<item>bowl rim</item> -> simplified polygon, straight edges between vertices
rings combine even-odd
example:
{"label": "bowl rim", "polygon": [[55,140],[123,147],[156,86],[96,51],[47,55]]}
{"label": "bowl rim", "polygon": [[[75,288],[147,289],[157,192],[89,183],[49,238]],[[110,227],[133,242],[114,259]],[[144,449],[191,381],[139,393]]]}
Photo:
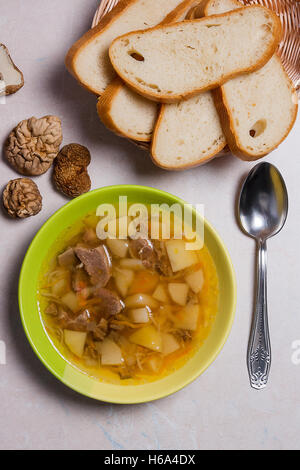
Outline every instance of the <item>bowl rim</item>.
{"label": "bowl rim", "polygon": [[[205,229],[210,231],[213,237],[221,249],[229,269],[231,290],[231,304],[228,316],[227,326],[222,335],[222,339],[206,361],[204,366],[198,369],[179,384],[175,384],[166,391],[163,390],[150,397],[127,399],[121,396],[119,398],[104,396],[96,396],[89,391],[82,390],[80,386],[75,384],[69,379],[61,376],[57,370],[49,364],[37,347],[35,340],[31,335],[27,323],[28,323],[27,316],[22,303],[24,278],[27,265],[31,263],[31,254],[38,240],[59,215],[84,200],[89,198],[93,195],[106,191],[115,191],[138,190],[142,192],[146,192],[167,198],[172,199],[174,203],[185,204],[186,201],[166,191],[148,186],[129,184],[123,184],[119,185],[112,185],[99,188],[84,194],[70,201],[57,210],[47,219],[36,233],[29,246],[24,257],[20,271],[18,287],[18,299],[19,309],[22,325],[28,340],[35,354],[45,367],[61,382],[68,387],[80,394],[99,401],[116,404],[136,404],[154,401],[168,396],[179,391],[191,383],[204,373],[207,369],[215,360],[223,348],[227,340],[231,330],[235,316],[237,299],[237,288],[236,277],[232,261],[228,251],[222,239],[208,220],[204,216]],[[70,363],[53,345],[47,333],[46,335],[48,340],[67,364]],[[193,207],[198,216],[202,217],[197,210]],[[57,236],[64,230],[55,232]],[[49,247],[56,241],[52,239]],[[76,370],[77,368],[71,364],[72,369]],[[91,377],[87,376],[91,380],[95,380]],[[43,327],[42,320],[39,319]],[[120,385],[115,385],[115,387],[120,387]]]}

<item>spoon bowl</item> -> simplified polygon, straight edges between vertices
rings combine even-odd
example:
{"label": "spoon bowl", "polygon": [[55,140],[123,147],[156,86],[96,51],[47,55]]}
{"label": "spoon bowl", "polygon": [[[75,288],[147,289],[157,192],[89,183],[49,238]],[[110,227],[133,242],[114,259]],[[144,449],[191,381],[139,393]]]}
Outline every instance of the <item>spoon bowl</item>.
{"label": "spoon bowl", "polygon": [[256,240],[258,248],[258,257],[257,292],[256,305],[248,349],[247,361],[251,386],[256,389],[262,389],[266,387],[268,380],[271,364],[271,348],[268,321],[267,298],[267,255],[266,240],[275,235],[283,228],[288,214],[288,193],[283,179],[277,168],[269,163],[264,162],[257,165],[250,172],[242,188],[240,197],[238,214],[241,226],[245,233]]}
{"label": "spoon bowl", "polygon": [[265,162],[255,166],[248,176],[244,184],[241,192],[239,208],[239,217],[243,230],[252,237],[258,240],[265,240],[277,234],[284,227],[288,212],[288,201],[287,190],[283,179],[276,167],[269,163]]}

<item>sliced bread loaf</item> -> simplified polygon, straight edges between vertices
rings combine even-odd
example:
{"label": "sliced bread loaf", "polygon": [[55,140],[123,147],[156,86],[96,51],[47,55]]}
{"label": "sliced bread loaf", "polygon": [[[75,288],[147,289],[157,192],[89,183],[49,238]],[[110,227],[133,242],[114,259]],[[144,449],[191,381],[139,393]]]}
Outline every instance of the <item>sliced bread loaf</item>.
{"label": "sliced bread loaf", "polygon": [[206,163],[213,158],[225,147],[226,141],[221,126],[218,114],[216,110],[211,92],[205,92],[187,100],[172,104],[163,105],[154,132],[151,151],[152,158],[155,164],[163,168],[171,170],[180,170],[200,165]]}
{"label": "sliced bread loaf", "polygon": [[163,26],[159,26],[143,31],[132,32],[115,39],[109,49],[110,59],[117,73],[137,92],[151,99],[163,102],[174,102],[179,100],[216,87],[231,78],[245,72],[251,72],[260,68],[268,61],[277,48],[281,35],[281,26],[280,21],[274,13],[263,7],[254,5],[249,7],[210,17]]}
{"label": "sliced bread loaf", "polygon": [[[279,57],[275,54],[267,64],[256,72],[239,76],[227,82],[213,92],[216,106],[218,110],[226,139],[232,152],[244,160],[255,160],[262,157],[277,147],[288,134],[292,127],[296,118],[298,105],[296,92],[281,63]],[[204,14],[209,15],[239,8],[241,4],[235,0],[209,0],[206,6]]]}
{"label": "sliced bread loaf", "polygon": [[[98,114],[103,123],[110,129],[119,135],[128,138],[139,141],[150,142],[158,113],[158,105],[153,102],[142,97],[133,91],[117,77],[106,89],[99,99],[97,105]],[[164,24],[176,21],[182,21],[186,16],[186,14],[199,2],[194,0],[185,0],[173,11],[169,13],[163,21]]]}
{"label": "sliced bread loaf", "polygon": [[162,2],[161,0],[120,0],[118,4],[108,13],[96,27],[90,30],[79,39],[70,49],[66,57],[66,66],[83,87],[100,96],[116,75],[110,62],[108,54],[108,49],[112,41],[117,37],[130,31],[138,29],[145,29],[156,25],[162,21],[172,11],[183,3],[183,0],[170,0]]}
{"label": "sliced bread loaf", "polygon": [[[220,120],[214,104],[212,92],[206,92],[175,104],[166,104],[161,106],[160,114],[156,124],[152,142],[151,151],[152,158],[155,164],[165,169],[172,170],[180,170],[189,168],[204,164],[208,162],[220,154],[226,144],[225,136],[222,131]],[[204,0],[188,11],[187,19],[199,19],[204,13],[203,8]]]}
{"label": "sliced bread loaf", "polygon": [[104,125],[117,134],[124,137],[139,141],[146,142],[150,141],[158,114],[158,104],[143,97],[137,94],[124,84],[121,79],[116,78],[106,89],[102,96],[98,99],[97,108],[98,114]]}

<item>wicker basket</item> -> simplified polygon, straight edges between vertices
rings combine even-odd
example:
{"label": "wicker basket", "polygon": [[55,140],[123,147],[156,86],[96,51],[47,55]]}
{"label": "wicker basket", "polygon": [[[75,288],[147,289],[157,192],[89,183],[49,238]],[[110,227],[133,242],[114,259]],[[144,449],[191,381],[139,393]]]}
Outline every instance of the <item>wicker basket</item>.
{"label": "wicker basket", "polygon": [[[240,0],[244,5],[256,4],[260,4],[269,8],[276,12],[280,18],[283,28],[283,38],[279,46],[278,52],[285,68],[289,76],[293,82],[298,92],[298,96],[300,96],[300,36],[299,32],[300,22],[300,0]],[[92,25],[94,28],[100,21],[120,0],[100,0],[100,4],[95,14]],[[146,150],[149,150],[149,143],[132,141],[140,147]]]}

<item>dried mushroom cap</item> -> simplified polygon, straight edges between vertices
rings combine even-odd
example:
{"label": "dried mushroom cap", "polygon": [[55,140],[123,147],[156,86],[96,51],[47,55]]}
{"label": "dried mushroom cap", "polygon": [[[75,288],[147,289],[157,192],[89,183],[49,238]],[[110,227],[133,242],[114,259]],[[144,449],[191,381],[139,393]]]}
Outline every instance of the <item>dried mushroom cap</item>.
{"label": "dried mushroom cap", "polygon": [[19,178],[10,181],[7,185],[3,192],[3,204],[8,213],[12,217],[25,218],[38,214],[42,208],[42,197],[36,184],[30,178]]}
{"label": "dried mushroom cap", "polygon": [[87,167],[91,163],[91,158],[89,150],[84,146],[74,143],[72,143],[67,145],[62,148],[57,156],[58,157],[56,162],[61,164],[64,163],[69,164],[70,162],[74,165]]}
{"label": "dried mushroom cap", "polygon": [[66,195],[70,197],[76,197],[89,191],[91,187],[91,181],[87,171],[87,167],[90,163],[91,158],[89,150],[85,147],[79,144],[72,143],[63,147],[55,160],[53,178],[58,189]]}
{"label": "dried mushroom cap", "polygon": [[13,130],[10,134],[6,142],[5,147],[6,157],[13,167],[21,174],[35,176],[43,174],[48,170],[57,154],[62,140],[62,135],[61,122],[58,117],[49,115],[38,119],[34,117],[21,121]]}
{"label": "dried mushroom cap", "polygon": [[0,96],[12,94],[19,90],[24,84],[24,78],[22,73],[17,67],[14,63],[11,57],[7,48],[4,44],[0,44]]}

